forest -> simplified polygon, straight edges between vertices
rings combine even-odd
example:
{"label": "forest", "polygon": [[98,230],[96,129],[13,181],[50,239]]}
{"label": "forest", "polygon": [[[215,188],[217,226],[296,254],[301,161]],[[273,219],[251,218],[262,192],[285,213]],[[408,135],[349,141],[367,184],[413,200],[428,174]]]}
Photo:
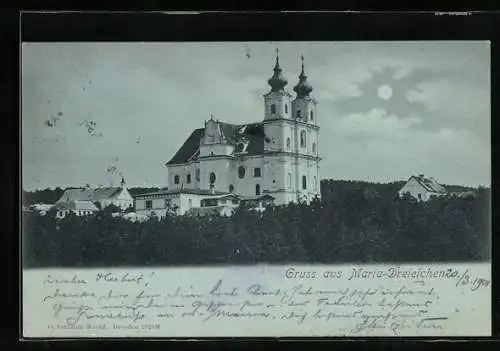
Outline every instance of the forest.
{"label": "forest", "polygon": [[[384,184],[350,181],[324,180],[321,184],[322,198],[309,204],[295,204],[268,208],[261,214],[240,207],[232,217],[213,216],[209,217],[168,216],[160,220],[153,218],[144,222],[132,222],[112,215],[113,208],[104,208],[92,216],[84,217],[69,216],[63,219],[55,219],[53,212],[43,216],[34,212],[23,212],[22,225],[23,264],[27,267],[151,266],[272,263],[392,263],[490,261],[490,204],[491,188],[475,189],[476,196],[462,197],[452,196],[433,199],[427,202],[418,202],[409,197],[401,198],[394,196],[403,183],[399,182]],[[27,205],[36,196],[25,192],[24,198]],[[48,201],[38,194],[36,201]],[[44,196],[56,198],[47,191]]]}

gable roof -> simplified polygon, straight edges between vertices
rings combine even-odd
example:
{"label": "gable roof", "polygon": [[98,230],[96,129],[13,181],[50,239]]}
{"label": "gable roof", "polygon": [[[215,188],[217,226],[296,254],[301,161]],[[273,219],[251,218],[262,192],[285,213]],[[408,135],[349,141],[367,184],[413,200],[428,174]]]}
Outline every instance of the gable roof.
{"label": "gable roof", "polygon": [[414,179],[425,189],[430,192],[439,193],[446,193],[447,191],[445,187],[432,178],[428,178],[422,175],[418,175],[420,176],[414,176],[410,177],[410,179]]}
{"label": "gable roof", "polygon": [[108,187],[104,188],[91,189],[85,188],[70,189],[66,190],[61,197],[57,202],[87,201],[98,201],[107,199],[111,199],[117,196],[121,193],[122,189],[121,187]]}
{"label": "gable roof", "polygon": [[75,210],[94,211],[98,211],[98,209],[91,201],[79,200],[74,200],[76,201],[66,202],[59,202],[57,203],[52,207],[58,210]]}
{"label": "gable roof", "polygon": [[[263,153],[264,149],[264,145],[266,137],[262,123],[253,123],[237,125],[218,121],[218,123],[223,135],[229,144],[235,145],[240,142],[248,142],[245,155],[258,155]],[[204,128],[198,128],[200,129],[195,129],[176,153],[165,165],[187,163],[191,160],[198,159],[200,142],[204,135]]]}

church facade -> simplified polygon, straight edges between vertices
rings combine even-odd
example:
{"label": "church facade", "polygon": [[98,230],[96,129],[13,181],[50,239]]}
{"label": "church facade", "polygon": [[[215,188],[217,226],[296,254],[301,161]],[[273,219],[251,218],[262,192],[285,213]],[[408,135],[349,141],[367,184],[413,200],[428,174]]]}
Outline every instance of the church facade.
{"label": "church facade", "polygon": [[271,90],[263,96],[264,114],[262,119],[253,123],[236,125],[217,120],[213,116],[200,128],[193,131],[176,153],[166,164],[168,171],[168,190],[197,189],[221,193],[232,193],[245,198],[257,198],[264,195],[272,196],[276,205],[302,201],[309,202],[316,197],[320,197],[320,182],[319,125],[316,110],[317,101],[310,95],[313,89],[307,80],[302,57],[302,69],[298,77],[298,82],[293,88],[295,96],[288,92],[286,88],[288,83],[282,73],[277,54],[273,75],[268,81]]}

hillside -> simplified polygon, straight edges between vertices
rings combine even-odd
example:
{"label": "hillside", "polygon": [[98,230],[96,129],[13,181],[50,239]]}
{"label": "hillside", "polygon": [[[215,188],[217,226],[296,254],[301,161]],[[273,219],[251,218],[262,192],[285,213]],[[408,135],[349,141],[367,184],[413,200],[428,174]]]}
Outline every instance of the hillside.
{"label": "hillside", "polygon": [[[334,180],[330,179],[321,181],[321,192],[323,200],[332,197],[342,197],[344,193],[358,190],[363,192],[368,196],[379,196],[385,199],[392,198],[403,185],[406,181],[402,181],[387,183],[374,183],[362,181]],[[23,205],[30,205],[36,203],[46,203],[48,204],[55,203],[61,196],[65,190],[58,187],[54,189],[49,188],[41,190],[31,191],[23,191]],[[133,197],[141,193],[151,192],[160,190],[160,187],[132,187],[128,189]],[[445,185],[449,191],[467,191],[473,188],[457,185]]]}

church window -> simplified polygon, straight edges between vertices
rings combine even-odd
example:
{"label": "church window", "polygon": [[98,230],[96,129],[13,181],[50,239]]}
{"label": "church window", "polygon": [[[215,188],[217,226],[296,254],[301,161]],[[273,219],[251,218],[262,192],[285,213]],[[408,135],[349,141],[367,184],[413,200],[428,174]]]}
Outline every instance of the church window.
{"label": "church window", "polygon": [[259,183],[258,185],[257,183],[255,187],[255,192],[257,196],[261,194],[260,187]]}
{"label": "church window", "polygon": [[212,172],[210,173],[210,177],[209,179],[211,184],[215,183],[216,179],[216,176],[214,172]]}
{"label": "church window", "polygon": [[288,173],[287,180],[287,185],[290,187],[292,183],[292,177],[291,173]]}
{"label": "church window", "polygon": [[272,104],[270,108],[271,112],[272,115],[276,114],[276,105],[274,104]]}
{"label": "church window", "polygon": [[305,175],[303,176],[302,177],[302,187],[304,190],[307,189],[307,179]]}
{"label": "church window", "polygon": [[261,177],[261,168],[254,168],[254,177]]}
{"label": "church window", "polygon": [[245,168],[242,166],[240,166],[238,170],[238,174],[240,179],[244,178],[245,174]]}
{"label": "church window", "polygon": [[289,151],[291,147],[290,143],[291,145],[290,137],[287,137],[286,142],[287,151],[288,149]]}
{"label": "church window", "polygon": [[229,191],[231,194],[234,190],[234,187],[231,183],[229,186]]}
{"label": "church window", "polygon": [[310,120],[313,121],[314,119],[314,115],[313,111],[310,111]]}
{"label": "church window", "polygon": [[297,110],[296,115],[297,118],[301,118],[301,110]]}
{"label": "church window", "polygon": [[303,129],[300,133],[300,144],[302,148],[306,147],[306,133]]}
{"label": "church window", "polygon": [[196,180],[199,181],[200,181],[200,169],[197,169],[196,172]]}
{"label": "church window", "polygon": [[288,106],[286,103],[284,107],[285,109],[285,113],[288,113]]}
{"label": "church window", "polygon": [[313,143],[312,146],[312,152],[315,153],[316,153],[316,143]]}
{"label": "church window", "polygon": [[145,203],[146,209],[152,209],[152,200],[147,200]]}
{"label": "church window", "polygon": [[191,183],[191,174],[187,174],[186,177],[186,183],[189,184]]}
{"label": "church window", "polygon": [[174,178],[174,182],[175,184],[179,184],[180,182],[180,180],[179,175],[175,175]]}

